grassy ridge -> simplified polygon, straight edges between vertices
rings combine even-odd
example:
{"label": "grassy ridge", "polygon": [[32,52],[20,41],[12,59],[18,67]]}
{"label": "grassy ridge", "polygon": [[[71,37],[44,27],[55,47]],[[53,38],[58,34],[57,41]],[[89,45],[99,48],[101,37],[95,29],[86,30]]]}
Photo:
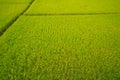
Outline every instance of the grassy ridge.
{"label": "grassy ridge", "polygon": [[107,13],[111,12],[118,13],[120,12],[120,5],[119,7],[120,0],[59,0],[61,1],[53,0],[35,0],[34,4],[32,6],[28,11],[27,14],[61,14],[65,13],[63,14],[67,13],[65,14],[74,13]]}
{"label": "grassy ridge", "polygon": [[0,4],[5,4],[16,3],[16,4],[19,3],[24,3],[32,1],[30,0],[0,0]]}
{"label": "grassy ridge", "polygon": [[29,17],[23,16],[13,25],[12,25],[6,33],[1,37],[0,38],[0,72],[0,78],[4,80],[9,79],[13,79],[22,80],[29,79],[36,80],[34,79],[45,80],[81,80],[93,80],[91,79],[98,80],[119,80],[120,78],[120,49],[119,51],[120,45],[120,35],[119,37],[120,31],[120,27],[119,29],[120,23],[119,24],[120,19],[120,15],[103,15],[89,16],[86,15],[82,16],[37,16],[33,16]]}
{"label": "grassy ridge", "polygon": [[22,1],[18,1],[16,2],[15,0],[7,1],[3,0],[5,1],[1,0],[0,1],[0,36],[2,34],[5,29],[9,26],[9,24],[13,23],[13,22],[15,19],[17,17],[21,14],[28,5],[30,1],[29,2],[27,1],[28,2],[23,1],[22,3]]}
{"label": "grassy ridge", "polygon": [[2,33],[2,32],[7,26],[7,24],[12,23],[11,21],[15,19],[17,15],[18,16],[24,9],[25,8],[26,8],[28,4],[0,4],[0,12],[1,10],[0,17],[0,33]]}

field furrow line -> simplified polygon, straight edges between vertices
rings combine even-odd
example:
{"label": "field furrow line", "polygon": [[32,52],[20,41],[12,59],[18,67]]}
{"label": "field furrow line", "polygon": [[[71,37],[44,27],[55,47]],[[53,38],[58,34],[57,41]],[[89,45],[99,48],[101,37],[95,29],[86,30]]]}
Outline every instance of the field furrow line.
{"label": "field furrow line", "polygon": [[105,13],[65,13],[53,14],[54,13],[45,14],[47,13],[43,14],[38,14],[40,13],[33,14],[27,13],[29,14],[24,14],[24,16],[65,16],[63,15],[67,16],[68,14],[68,16],[75,15],[73,16],[77,15],[75,16],[82,15],[107,15],[116,14],[120,14],[119,12],[109,12]]}
{"label": "field furrow line", "polygon": [[26,12],[30,7],[35,0],[32,0],[26,8],[18,15],[14,18],[8,23],[6,24],[2,30],[1,29],[0,36],[1,36],[7,31],[9,27],[13,25],[18,19],[18,18]]}

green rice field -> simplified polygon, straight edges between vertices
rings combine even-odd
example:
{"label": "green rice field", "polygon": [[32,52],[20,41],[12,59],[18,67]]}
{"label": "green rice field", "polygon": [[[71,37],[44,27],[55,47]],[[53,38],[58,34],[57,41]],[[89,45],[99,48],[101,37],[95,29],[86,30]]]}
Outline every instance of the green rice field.
{"label": "green rice field", "polygon": [[72,14],[72,13],[74,14],[78,13],[76,14],[85,13],[119,13],[120,11],[120,0],[113,0],[115,1],[111,0],[59,0],[61,1],[55,0],[35,0],[33,4],[28,10],[26,13],[33,14]]}
{"label": "green rice field", "polygon": [[58,1],[56,0],[26,0],[22,1],[16,0],[0,0],[0,80],[120,80],[120,9],[119,0],[100,0],[102,1],[94,0],[63,0]]}

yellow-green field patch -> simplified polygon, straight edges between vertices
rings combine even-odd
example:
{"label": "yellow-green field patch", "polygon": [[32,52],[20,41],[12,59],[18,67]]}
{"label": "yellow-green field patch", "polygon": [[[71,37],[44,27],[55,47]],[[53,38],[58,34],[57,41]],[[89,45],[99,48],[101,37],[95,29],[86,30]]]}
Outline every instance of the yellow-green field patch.
{"label": "yellow-green field patch", "polygon": [[17,3],[15,4],[22,3],[27,3],[31,1],[32,0],[0,0],[0,4],[6,4]]}
{"label": "yellow-green field patch", "polygon": [[35,1],[31,7],[31,9],[30,7],[26,14],[73,14],[78,13],[76,14],[83,13],[119,13],[120,11],[120,5],[119,7],[120,0],[58,0],[60,1],[56,0],[35,0]]}
{"label": "yellow-green field patch", "polygon": [[120,27],[120,22],[119,24],[120,19],[120,15],[84,15],[80,16],[27,16],[23,16],[18,19],[5,33],[5,34],[0,37],[0,73],[0,78],[4,80],[10,79],[23,80],[27,79],[34,80],[119,80],[120,78],[120,44]]}

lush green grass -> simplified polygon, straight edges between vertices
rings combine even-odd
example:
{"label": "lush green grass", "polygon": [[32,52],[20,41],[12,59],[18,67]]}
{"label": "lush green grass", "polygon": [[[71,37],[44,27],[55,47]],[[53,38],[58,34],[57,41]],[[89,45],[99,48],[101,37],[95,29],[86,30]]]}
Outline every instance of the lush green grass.
{"label": "lush green grass", "polygon": [[[119,0],[80,0],[59,0],[61,1],[53,0],[36,0],[26,13],[27,14],[33,14],[33,15],[21,16],[0,38],[0,80],[120,80],[120,22],[120,14],[95,14],[89,15],[89,13],[119,13],[120,11]],[[30,1],[28,0],[0,0],[0,31],[5,28],[7,24],[24,10]],[[83,15],[46,15],[48,16],[42,15],[34,15],[36,14],[73,14],[77,14],[86,13]]]}
{"label": "lush green grass", "polygon": [[27,3],[25,4],[0,4],[0,12],[1,10],[0,15],[0,33],[1,33],[3,29],[7,27],[7,24],[12,23],[10,22],[16,18],[16,16],[17,16],[26,8],[28,4]]}
{"label": "lush green grass", "polygon": [[119,7],[120,0],[58,0],[60,1],[56,0],[36,0],[34,4],[32,6],[28,11],[27,13],[34,14],[58,14],[63,13],[63,14],[67,13],[65,14],[78,13],[103,13],[120,12],[120,5]]}
{"label": "lush green grass", "polygon": [[[9,24],[13,22],[16,17],[20,15],[19,14],[23,12],[24,10],[28,5],[29,4],[30,0],[29,1],[29,2],[27,0],[23,1],[9,0],[10,1],[6,0],[8,1],[4,0],[0,0],[0,35],[2,31],[7,27],[8,27]],[[26,1],[28,2],[25,2]]]}
{"label": "lush green grass", "polygon": [[29,17],[23,16],[14,24],[10,27],[0,39],[0,79],[3,80],[11,79],[12,80],[16,79],[17,80],[72,80],[119,80],[120,78],[120,23],[120,15],[84,15],[80,16],[33,16]]}
{"label": "lush green grass", "polygon": [[0,0],[0,4],[3,3],[1,4],[5,4],[9,3],[7,4],[12,3],[17,3],[15,4],[20,3],[24,3],[32,1],[30,0]]}

